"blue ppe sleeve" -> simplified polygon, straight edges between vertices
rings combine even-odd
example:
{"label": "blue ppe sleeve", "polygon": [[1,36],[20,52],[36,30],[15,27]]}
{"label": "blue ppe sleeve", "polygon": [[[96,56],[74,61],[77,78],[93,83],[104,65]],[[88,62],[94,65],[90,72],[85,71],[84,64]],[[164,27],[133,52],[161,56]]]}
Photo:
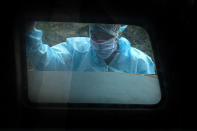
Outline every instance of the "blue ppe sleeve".
{"label": "blue ppe sleeve", "polygon": [[42,31],[35,28],[34,29],[26,34],[26,52],[33,66],[38,70],[44,71],[45,70],[50,71],[67,70],[71,70],[72,66],[72,48],[65,42],[59,44],[52,47],[50,47],[47,45],[42,43]]}
{"label": "blue ppe sleeve", "polygon": [[154,63],[150,57],[148,56],[146,56],[146,57],[142,59],[140,58],[138,61],[138,65],[137,72],[140,74],[155,74],[155,67]]}

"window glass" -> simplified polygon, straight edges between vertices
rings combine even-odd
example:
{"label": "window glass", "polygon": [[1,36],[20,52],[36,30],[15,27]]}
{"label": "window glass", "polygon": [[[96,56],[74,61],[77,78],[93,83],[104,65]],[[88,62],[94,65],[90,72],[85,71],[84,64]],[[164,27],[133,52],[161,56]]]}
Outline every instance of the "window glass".
{"label": "window glass", "polygon": [[50,22],[36,22],[30,23],[26,35],[26,45],[28,84],[28,97],[32,102],[41,103],[85,103],[130,104],[157,104],[161,98],[161,93],[154,60],[150,39],[148,33],[141,27],[133,25],[112,24],[88,23]]}

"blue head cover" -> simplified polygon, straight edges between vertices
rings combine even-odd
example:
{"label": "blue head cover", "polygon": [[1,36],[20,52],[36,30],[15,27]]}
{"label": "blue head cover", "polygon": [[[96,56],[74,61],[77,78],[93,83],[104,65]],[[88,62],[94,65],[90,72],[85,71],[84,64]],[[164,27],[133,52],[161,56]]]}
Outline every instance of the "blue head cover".
{"label": "blue head cover", "polygon": [[125,25],[121,27],[120,30],[122,32],[126,29],[128,25]]}

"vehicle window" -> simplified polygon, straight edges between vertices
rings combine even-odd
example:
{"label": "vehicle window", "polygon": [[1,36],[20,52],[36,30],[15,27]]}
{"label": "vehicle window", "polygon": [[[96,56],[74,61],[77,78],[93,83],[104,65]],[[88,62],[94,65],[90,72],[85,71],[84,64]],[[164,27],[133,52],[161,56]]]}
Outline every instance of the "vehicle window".
{"label": "vehicle window", "polygon": [[112,24],[88,23],[54,22],[42,22],[38,21],[33,23],[27,32],[26,39],[27,70],[28,78],[28,97],[32,102],[41,103],[96,103],[119,104],[145,104],[149,105],[156,104],[161,100],[161,93],[158,79],[156,71],[156,67],[150,39],[148,33],[141,27],[134,25]]}

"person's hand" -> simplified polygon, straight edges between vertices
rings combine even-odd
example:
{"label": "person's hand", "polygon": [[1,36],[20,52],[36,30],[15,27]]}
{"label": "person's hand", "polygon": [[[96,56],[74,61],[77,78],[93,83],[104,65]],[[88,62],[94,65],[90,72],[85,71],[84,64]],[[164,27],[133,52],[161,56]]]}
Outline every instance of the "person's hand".
{"label": "person's hand", "polygon": [[35,23],[33,22],[27,22],[25,25],[25,31],[28,32],[33,30]]}

